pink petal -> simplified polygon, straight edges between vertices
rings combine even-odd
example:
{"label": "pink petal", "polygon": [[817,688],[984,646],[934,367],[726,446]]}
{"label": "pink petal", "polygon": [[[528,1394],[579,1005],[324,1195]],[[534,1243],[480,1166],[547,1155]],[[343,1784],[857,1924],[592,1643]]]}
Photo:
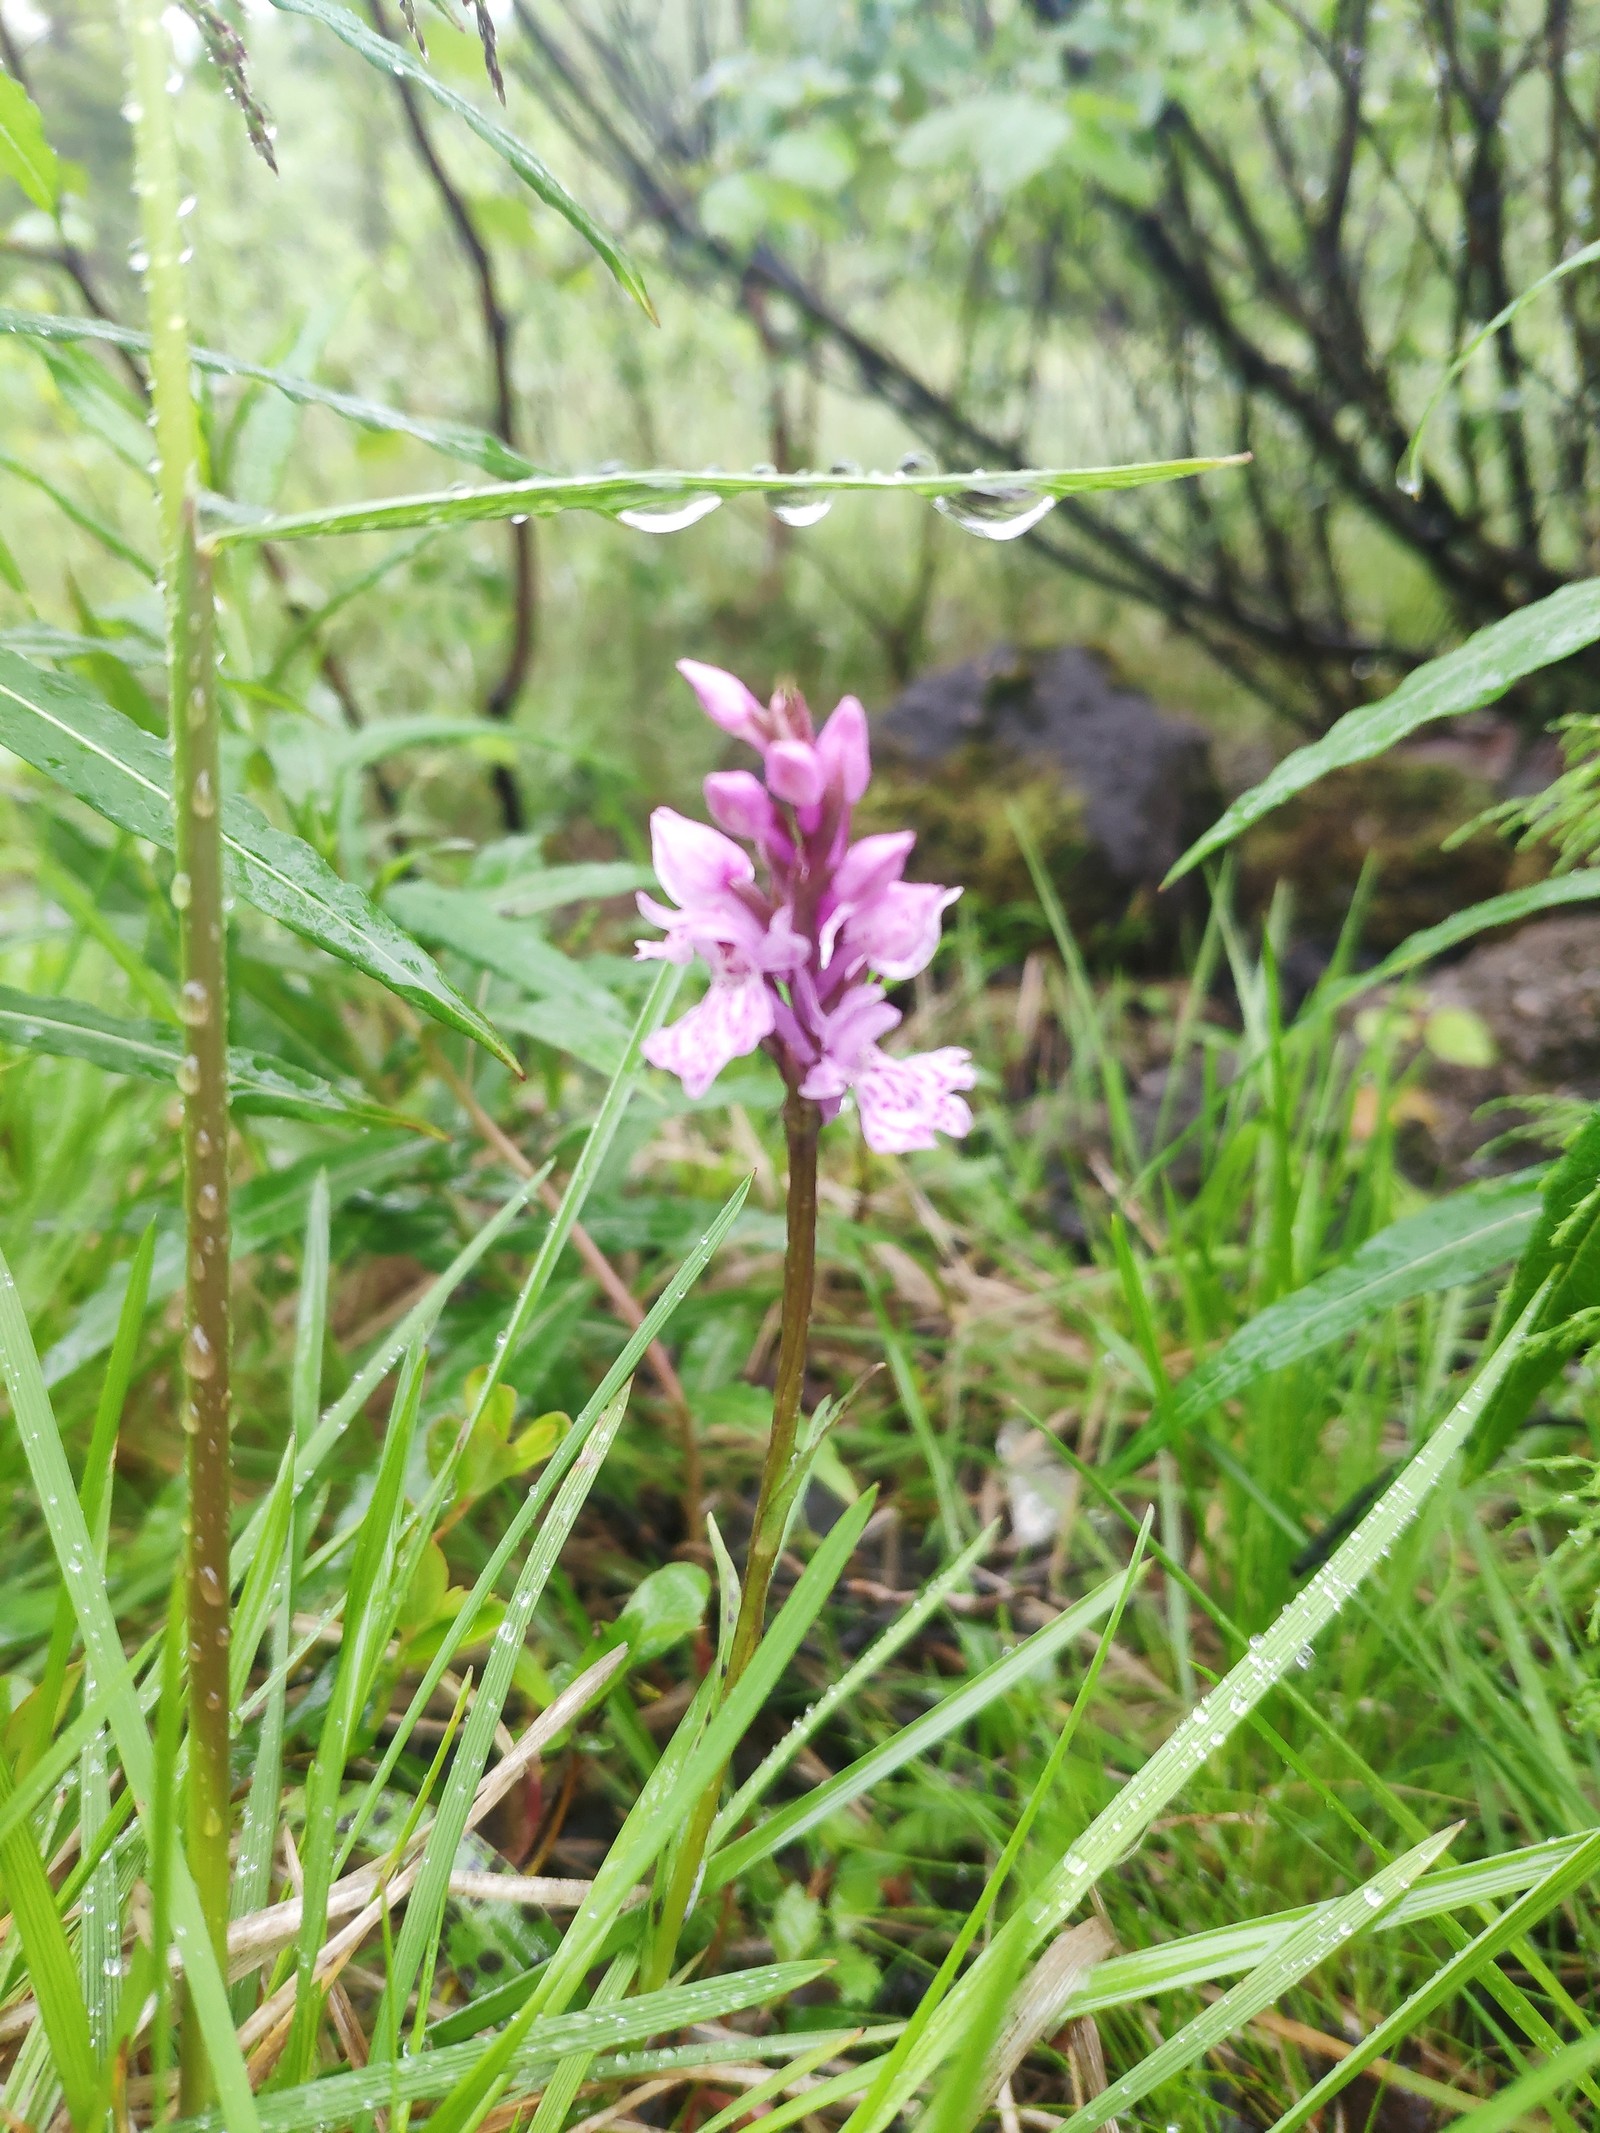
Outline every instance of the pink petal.
{"label": "pink petal", "polygon": [[895,1154],[933,1148],[938,1131],[956,1138],[964,1137],[972,1125],[972,1112],[957,1091],[972,1088],[976,1076],[968,1053],[960,1048],[949,1047],[904,1059],[893,1059],[876,1049],[869,1053],[855,1077],[854,1085],[864,1138],[876,1153]]}
{"label": "pink petal", "polygon": [[766,756],[766,776],[769,789],[778,798],[802,808],[812,808],[820,802],[826,789],[825,770],[817,748],[803,741],[790,739],[776,742],[768,750]]}
{"label": "pink petal", "polygon": [[690,1099],[701,1097],[729,1061],[752,1052],[773,1029],[772,994],[758,973],[716,977],[701,1003],[676,1022],[648,1038],[642,1050],[649,1063],[677,1075]]}
{"label": "pink petal", "polygon": [[769,724],[768,716],[746,685],[731,673],[698,661],[685,659],[677,661],[677,669],[694,691],[704,711],[720,727],[758,749],[765,746]]}
{"label": "pink petal", "polygon": [[797,1004],[812,1010],[805,1016],[815,1030],[821,1057],[834,1063],[848,1081],[879,1040],[900,1023],[901,1012],[886,1002],[880,986],[864,983],[850,987],[830,1011],[814,1009],[814,992],[805,984],[795,988]]}
{"label": "pink petal", "polygon": [[651,815],[652,860],[659,881],[680,906],[716,904],[725,901],[738,902],[729,892],[754,880],[754,866],[747,853],[718,831],[666,808],[657,808]]}
{"label": "pink petal", "polygon": [[886,883],[899,878],[915,842],[915,831],[875,833],[858,840],[848,848],[835,874],[834,889],[841,901],[854,902],[874,893]]}
{"label": "pink petal", "polygon": [[870,780],[871,766],[868,722],[862,705],[853,695],[843,698],[823,727],[816,743],[830,784],[836,783],[848,805],[853,805],[861,799]]}
{"label": "pink petal", "polygon": [[755,775],[747,771],[715,772],[705,779],[703,788],[708,808],[715,822],[731,836],[764,846],[779,825],[778,814],[766,789]]}
{"label": "pink petal", "polygon": [[877,974],[892,981],[906,980],[924,969],[939,946],[942,912],[961,895],[960,889],[892,881],[850,915],[843,932],[850,956],[861,955]]}

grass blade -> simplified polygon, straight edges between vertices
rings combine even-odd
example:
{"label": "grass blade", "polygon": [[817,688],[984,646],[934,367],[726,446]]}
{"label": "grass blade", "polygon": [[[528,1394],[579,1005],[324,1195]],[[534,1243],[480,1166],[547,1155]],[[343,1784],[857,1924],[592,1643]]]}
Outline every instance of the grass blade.
{"label": "grass blade", "polygon": [[1380,2056],[1387,2056],[1427,2015],[1450,1999],[1556,1905],[1600,1871],[1600,1832],[1592,1832],[1502,1915],[1448,1961],[1399,2008],[1371,2031],[1350,2055],[1335,2066],[1275,2122],[1269,2133],[1294,2133],[1335,2094]]}
{"label": "grass blade", "polygon": [[655,313],[642,278],[619,244],[561,183],[533,151],[446,84],[401,45],[380,34],[348,10],[327,0],[272,0],[281,11],[314,20],[379,71],[408,80],[461,120],[515,172],[541,200],[567,221],[605,263],[619,284],[654,322]]}
{"label": "grass blade", "polygon": [[328,507],[270,518],[229,520],[209,527],[207,536],[219,546],[351,533],[447,527],[520,515],[546,517],[576,509],[611,517],[630,509],[660,509],[674,501],[703,496],[719,499],[777,493],[831,498],[844,493],[908,494],[930,500],[961,497],[978,483],[1021,489],[1056,497],[1125,489],[1186,478],[1239,463],[1234,457],[1212,457],[1075,469],[1027,469],[1011,472],[928,474],[893,472],[773,475],[652,469],[612,474],[544,475],[476,490],[432,492],[360,504]]}
{"label": "grass blade", "polygon": [[[105,1071],[172,1084],[186,1048],[181,1030],[175,1025],[111,1016],[85,1002],[33,995],[0,986],[0,1042],[18,1049],[85,1060]],[[355,1089],[345,1089],[282,1059],[241,1047],[229,1047],[230,1106],[240,1113],[393,1126],[416,1125]]]}
{"label": "grass blade", "polygon": [[1592,578],[1568,585],[1476,633],[1461,647],[1414,670],[1391,695],[1345,714],[1323,738],[1290,754],[1261,782],[1234,801],[1215,824],[1174,865],[1163,886],[1170,885],[1261,818],[1330,771],[1374,759],[1429,722],[1470,712],[1494,701],[1525,676],[1567,658],[1600,638],[1600,579]]}
{"label": "grass blade", "polygon": [[[35,1995],[56,2075],[62,2084],[73,2125],[82,2133],[94,2115],[96,2067],[83,1988],[44,1864],[31,1829],[25,1822],[14,1825],[0,1841],[0,1883],[21,1941],[27,1972]],[[12,1798],[13,1780],[9,1762],[0,1751],[0,1808]]]}
{"label": "grass blade", "polygon": [[1021,1681],[1056,1657],[1069,1643],[1111,1611],[1125,1586],[1123,1573],[1101,1585],[913,1721],[826,1782],[812,1788],[708,1860],[705,1885],[708,1892],[745,1873],[752,1864],[791,1843],[986,1709],[996,1698],[1007,1696]]}
{"label": "grass blade", "polygon": [[[308,844],[271,824],[246,800],[231,794],[222,801],[224,862],[229,888],[253,906],[384,985],[424,1014],[478,1042],[515,1069],[514,1057],[487,1021],[449,987],[430,957],[375,907],[365,893],[336,874]],[[108,819],[167,852],[174,849],[170,760],[160,742],[74,679],[47,673],[12,653],[0,650],[0,742]]]}
{"label": "grass blade", "polygon": [[1443,1853],[1463,1825],[1457,1824],[1413,1848],[1345,1897],[1318,1907],[1275,1953],[1132,2069],[1067,2119],[1061,2133],[1089,2133],[1212,2050],[1368,1926]]}
{"label": "grass blade", "polygon": [[[128,1784],[154,1854],[159,1829],[171,1818],[157,1793],[155,1755],[69,1469],[10,1265],[0,1255],[0,1366],[35,1490],[74,1611],[90,1670],[110,1695],[108,1717]],[[180,1856],[173,1861],[173,1922],[197,2016],[201,2022],[228,2133],[257,2133],[256,2107],[232,2025],[225,1986],[211,1946],[196,1889]]]}
{"label": "grass blade", "polygon": [[1023,1909],[1014,1914],[942,2006],[916,2056],[873,2116],[853,2114],[846,2133],[876,2133],[932,2074],[967,2018],[973,1998],[983,1990],[987,1966],[1004,1958],[1013,1939],[1035,1946],[1058,1930],[1105,1872],[1135,1844],[1161,1809],[1252,1711],[1342,1608],[1346,1600],[1409,1525],[1463,1444],[1525,1341],[1540,1299],[1536,1297],[1446,1417],[1357,1527],[1264,1634],[1108,1804]]}
{"label": "grass blade", "polygon": [[1118,1453],[1114,1472],[1123,1476],[1141,1466],[1159,1444],[1174,1440],[1216,1406],[1269,1375],[1343,1339],[1400,1302],[1476,1280],[1515,1259],[1533,1233],[1543,1205],[1542,1172],[1523,1172],[1464,1188],[1395,1223],[1367,1240],[1342,1264],[1254,1315],[1219,1349],[1158,1400],[1148,1421]]}

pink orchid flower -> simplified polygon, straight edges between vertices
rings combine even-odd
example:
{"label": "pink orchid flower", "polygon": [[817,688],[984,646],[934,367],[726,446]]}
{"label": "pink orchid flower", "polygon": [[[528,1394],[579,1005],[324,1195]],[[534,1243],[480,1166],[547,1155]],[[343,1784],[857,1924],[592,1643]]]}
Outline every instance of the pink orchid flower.
{"label": "pink orchid flower", "polygon": [[641,893],[638,908],[664,935],[637,945],[639,957],[708,964],[713,979],[700,1005],[646,1042],[645,1057],[679,1077],[690,1097],[700,1097],[730,1061],[764,1046],[775,1057],[788,1085],[832,1117],[853,1094],[868,1145],[882,1154],[932,1148],[937,1133],[963,1137],[973,1121],[962,1094],[976,1079],[968,1052],[952,1047],[897,1060],[879,1043],[903,1018],[885,998],[882,981],[902,982],[925,968],[938,946],[943,913],[961,891],[902,879],[915,836],[907,830],[849,840],[851,816],[871,777],[866,715],[856,698],[845,697],[818,733],[802,697],[781,689],[764,707],[736,676],[689,659],[678,664],[709,718],[761,754],[764,774],[719,771],[705,781],[706,802],[717,829],[661,807],[651,815],[653,861],[670,906]]}

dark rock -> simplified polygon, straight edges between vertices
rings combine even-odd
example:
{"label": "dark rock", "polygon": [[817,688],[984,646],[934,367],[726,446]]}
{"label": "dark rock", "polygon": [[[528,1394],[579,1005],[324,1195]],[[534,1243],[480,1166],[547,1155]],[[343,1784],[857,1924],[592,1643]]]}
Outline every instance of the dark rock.
{"label": "dark rock", "polygon": [[875,722],[874,826],[906,821],[919,831],[918,875],[965,884],[992,930],[1009,922],[1023,939],[1038,934],[1036,900],[1007,810],[1019,807],[1087,948],[1141,960],[1171,955],[1183,918],[1197,906],[1194,887],[1159,897],[1159,881],[1183,850],[1215,817],[1222,803],[1205,731],[1116,681],[1096,654],[1077,648],[1026,651],[1004,647],[912,683]]}

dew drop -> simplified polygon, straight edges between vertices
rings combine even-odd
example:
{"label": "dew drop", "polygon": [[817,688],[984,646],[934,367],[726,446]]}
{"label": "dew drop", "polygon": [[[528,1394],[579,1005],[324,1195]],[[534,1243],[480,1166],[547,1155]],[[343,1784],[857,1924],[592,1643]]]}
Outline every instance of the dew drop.
{"label": "dew drop", "polygon": [[1382,1891],[1374,1886],[1369,1886],[1363,1889],[1363,1899],[1371,1909],[1377,1910],[1382,1907],[1384,1900]]}
{"label": "dew drop", "polygon": [[859,463],[848,459],[842,459],[831,463],[828,471],[834,476],[846,478],[858,478],[862,471]]}
{"label": "dew drop", "polygon": [[207,1380],[214,1376],[217,1366],[217,1357],[206,1334],[200,1326],[194,1324],[187,1332],[183,1348],[184,1367],[190,1377],[199,1380]]}
{"label": "dew drop", "polygon": [[772,516],[790,527],[800,529],[819,523],[832,509],[832,497],[802,490],[770,492],[765,500]]}
{"label": "dew drop", "polygon": [[1040,522],[1055,506],[1056,499],[1023,486],[972,487],[954,495],[935,497],[934,507],[963,530],[992,541],[1007,541],[1020,537]]}
{"label": "dew drop", "polygon": [[128,1974],[129,1965],[122,1957],[106,1957],[102,1965],[103,1973],[107,1978],[114,1979],[122,1977]]}
{"label": "dew drop", "polygon": [[211,1182],[206,1182],[200,1186],[197,1195],[197,1209],[202,1219],[208,1222],[214,1222],[220,1214],[220,1194],[217,1185]]}
{"label": "dew drop", "polygon": [[522,526],[529,523],[529,514],[525,512],[511,514],[510,523],[514,526]]}
{"label": "dew drop", "polygon": [[209,1019],[211,1011],[211,999],[206,986],[198,980],[190,979],[182,985],[179,998],[179,1012],[181,1020],[189,1027],[202,1027]]}
{"label": "dew drop", "polygon": [[221,1579],[214,1565],[208,1563],[201,1566],[197,1579],[200,1596],[208,1606],[223,1606],[226,1596]]}
{"label": "dew drop", "polygon": [[181,200],[177,209],[178,218],[186,218],[194,212],[197,204],[196,195],[188,194]]}
{"label": "dew drop", "polygon": [[136,274],[143,274],[148,269],[150,262],[148,252],[141,247],[136,247],[129,253],[129,266]]}
{"label": "dew drop", "polygon": [[201,769],[196,773],[191,786],[191,806],[195,815],[203,819],[210,819],[216,813],[216,794],[209,770]]}
{"label": "dew drop", "polygon": [[211,1153],[212,1141],[208,1130],[202,1127],[196,1131],[194,1146],[197,1157],[203,1159]]}
{"label": "dew drop", "polygon": [[1396,485],[1404,495],[1413,500],[1420,499],[1423,489],[1423,482],[1420,471],[1403,469],[1396,475]]}
{"label": "dew drop", "polygon": [[939,471],[938,462],[929,454],[922,451],[913,451],[903,456],[898,464],[898,471],[903,477],[912,478],[937,475]]}
{"label": "dew drop", "polygon": [[658,506],[640,506],[620,510],[615,514],[619,522],[635,530],[656,534],[666,534],[689,527],[719,508],[721,499],[715,495],[699,494],[679,501]]}
{"label": "dew drop", "polygon": [[188,1052],[180,1061],[175,1071],[175,1080],[180,1091],[187,1096],[194,1096],[199,1090],[201,1078],[198,1056]]}
{"label": "dew drop", "polygon": [[1295,1655],[1295,1665],[1302,1670],[1309,1669],[1313,1662],[1313,1651],[1311,1645],[1305,1645]]}

